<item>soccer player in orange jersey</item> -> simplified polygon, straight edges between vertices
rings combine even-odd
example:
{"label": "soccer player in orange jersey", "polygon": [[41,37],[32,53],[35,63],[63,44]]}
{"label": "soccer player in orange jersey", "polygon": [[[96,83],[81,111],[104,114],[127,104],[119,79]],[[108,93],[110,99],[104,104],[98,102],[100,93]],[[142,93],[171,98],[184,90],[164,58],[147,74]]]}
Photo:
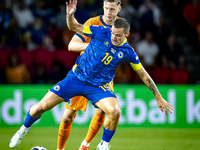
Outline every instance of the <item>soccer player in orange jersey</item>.
{"label": "soccer player in orange jersey", "polygon": [[[64,150],[65,145],[67,140],[68,140],[71,130],[71,126],[79,110],[84,111],[86,111],[87,104],[88,100],[85,97],[79,96],[72,98],[69,106],[66,102],[65,107],[66,108],[61,121],[59,129],[58,139],[57,150]],[[121,10],[121,0],[103,0],[103,6],[104,14],[90,19],[86,21],[84,25],[95,25],[106,26],[111,27],[115,20],[116,20],[118,12]],[[89,127],[88,132],[84,140],[81,144],[79,150],[87,150],[89,147],[90,143],[102,126],[104,122],[106,114],[101,109],[97,109],[95,114],[92,119]],[[90,38],[81,34],[77,33],[76,33],[70,42],[68,47],[69,51],[82,52],[84,51],[90,41]],[[113,82],[110,83],[110,87],[113,91]]]}

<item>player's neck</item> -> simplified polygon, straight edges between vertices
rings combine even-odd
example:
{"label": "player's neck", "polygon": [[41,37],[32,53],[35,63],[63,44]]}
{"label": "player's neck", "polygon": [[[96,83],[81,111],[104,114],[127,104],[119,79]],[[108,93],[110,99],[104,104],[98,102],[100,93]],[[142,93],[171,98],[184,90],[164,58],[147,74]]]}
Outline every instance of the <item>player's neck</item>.
{"label": "player's neck", "polygon": [[103,14],[102,20],[103,18],[104,23],[106,23],[108,25],[113,25],[114,21],[118,18],[116,16],[114,20],[107,20]]}

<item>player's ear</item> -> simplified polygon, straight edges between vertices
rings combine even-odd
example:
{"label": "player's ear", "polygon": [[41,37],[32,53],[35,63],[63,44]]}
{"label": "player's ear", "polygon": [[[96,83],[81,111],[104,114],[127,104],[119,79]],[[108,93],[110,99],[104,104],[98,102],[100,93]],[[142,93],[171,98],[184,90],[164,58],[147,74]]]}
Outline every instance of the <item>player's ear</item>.
{"label": "player's ear", "polygon": [[121,9],[121,5],[120,7],[119,5],[118,11],[119,13]]}
{"label": "player's ear", "polygon": [[130,32],[127,32],[125,35],[125,37],[128,37],[130,34]]}

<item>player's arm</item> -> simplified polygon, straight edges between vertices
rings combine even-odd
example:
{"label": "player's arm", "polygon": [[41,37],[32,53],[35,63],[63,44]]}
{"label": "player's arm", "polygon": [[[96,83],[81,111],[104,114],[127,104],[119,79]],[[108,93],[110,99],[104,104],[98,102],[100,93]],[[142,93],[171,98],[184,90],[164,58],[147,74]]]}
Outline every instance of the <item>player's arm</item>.
{"label": "player's arm", "polygon": [[75,32],[78,32],[82,34],[83,33],[84,25],[81,24],[77,22],[77,21],[74,17],[74,12],[75,14],[77,4],[77,0],[70,0],[68,5],[68,2],[66,2],[66,13],[67,13],[66,17],[67,25],[69,29]]}
{"label": "player's arm", "polygon": [[89,43],[84,43],[81,38],[80,38],[76,35],[74,35],[70,42],[68,46],[68,49],[69,51],[80,52],[85,50]]}
{"label": "player's arm", "polygon": [[156,86],[154,82],[147,72],[145,70],[142,66],[139,70],[135,70],[140,77],[148,88],[150,89],[155,96],[156,100],[157,100],[157,104],[161,111],[166,113],[166,115],[168,115],[167,113],[167,109],[171,114],[173,109],[172,106],[172,105],[167,102],[163,99]]}
{"label": "player's arm", "polygon": [[[80,52],[85,50],[89,43],[90,39],[91,38],[87,36],[82,34],[76,33],[73,37],[68,45],[68,47],[69,51]],[[93,19],[95,18],[91,18],[87,20],[84,24],[84,26],[97,25],[99,22],[95,19],[97,18]]]}

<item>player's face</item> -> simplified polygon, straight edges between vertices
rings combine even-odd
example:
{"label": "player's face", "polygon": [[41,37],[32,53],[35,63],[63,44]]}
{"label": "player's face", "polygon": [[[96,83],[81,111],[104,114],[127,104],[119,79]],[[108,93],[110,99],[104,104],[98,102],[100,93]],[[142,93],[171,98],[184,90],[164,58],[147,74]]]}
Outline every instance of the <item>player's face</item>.
{"label": "player's face", "polygon": [[127,36],[128,38],[129,32],[125,34],[124,32],[124,28],[115,28],[114,26],[112,27],[111,38],[112,43],[114,46],[118,46],[121,45],[124,41]]}
{"label": "player's face", "polygon": [[104,5],[103,6],[105,19],[108,21],[112,21],[115,20],[118,13],[121,9],[121,6],[119,6],[114,2],[104,2]]}

